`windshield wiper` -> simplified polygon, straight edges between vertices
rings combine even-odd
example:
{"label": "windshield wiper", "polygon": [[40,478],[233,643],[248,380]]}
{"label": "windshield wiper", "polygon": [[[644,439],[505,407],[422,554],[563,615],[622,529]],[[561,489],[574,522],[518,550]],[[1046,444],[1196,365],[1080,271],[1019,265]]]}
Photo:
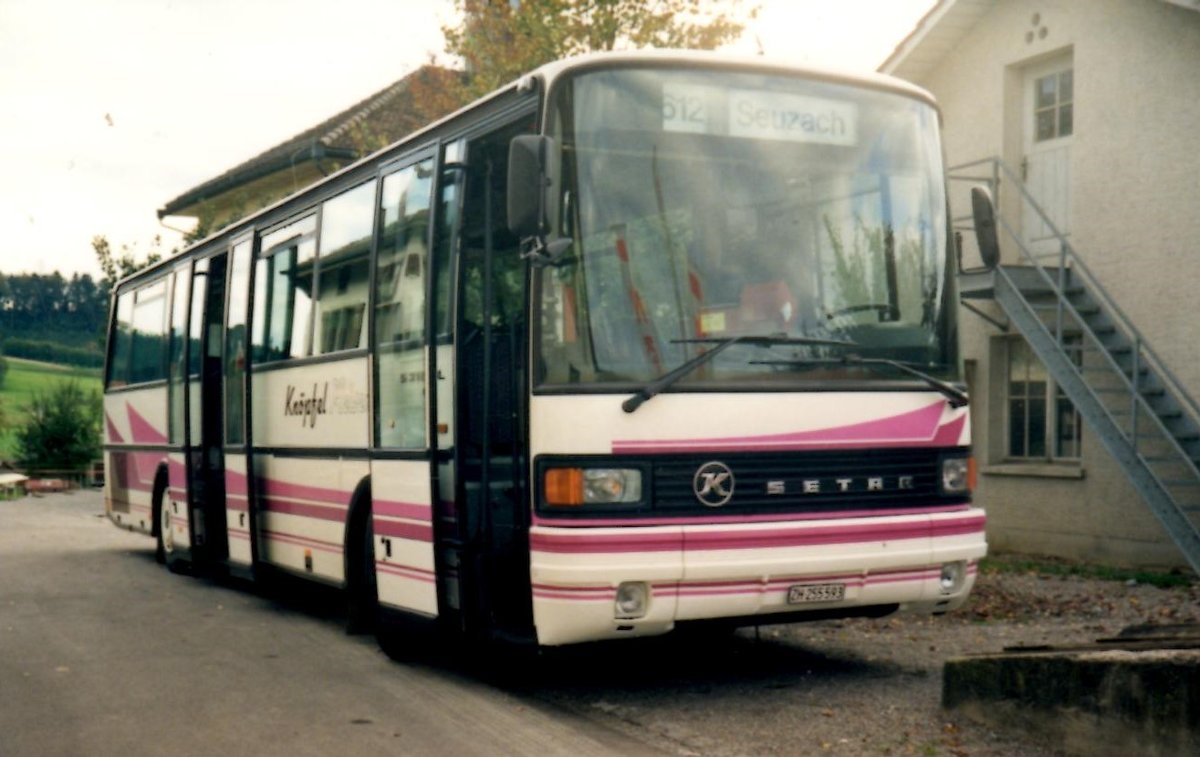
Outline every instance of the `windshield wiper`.
{"label": "windshield wiper", "polygon": [[693,357],[667,373],[652,381],[622,403],[622,409],[627,413],[633,413],[645,402],[668,388],[687,375],[713,359],[724,350],[736,344],[751,344],[769,347],[781,345],[824,346],[858,346],[850,341],[820,338],[792,337],[781,334],[775,335],[742,335],[724,338],[698,338],[671,340],[674,344],[715,344],[713,348]]}
{"label": "windshield wiper", "polygon": [[947,397],[951,407],[956,408],[966,406],[969,401],[968,395],[956,387],[930,375],[905,362],[884,358],[866,358],[851,354],[839,358],[823,359],[756,361],[752,364],[796,366],[842,365],[889,366],[920,379]]}

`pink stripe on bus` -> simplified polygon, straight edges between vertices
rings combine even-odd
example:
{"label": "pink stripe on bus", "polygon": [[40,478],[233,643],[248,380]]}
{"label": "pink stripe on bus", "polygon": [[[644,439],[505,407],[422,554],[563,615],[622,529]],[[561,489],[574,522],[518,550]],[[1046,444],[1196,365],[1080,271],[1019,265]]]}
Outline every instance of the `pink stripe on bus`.
{"label": "pink stripe on bus", "polygon": [[428,583],[436,583],[436,576],[431,572],[426,570],[409,566],[405,566],[377,561],[376,566],[377,571],[401,577]]}
{"label": "pink stripe on bus", "polygon": [[226,500],[227,509],[238,512],[248,512],[248,501],[246,497],[234,495],[227,495]]}
{"label": "pink stripe on bus", "polygon": [[237,495],[246,496],[248,493],[248,482],[245,474],[235,471],[226,469],[225,474],[225,482],[226,490],[228,495]]}
{"label": "pink stripe on bus", "polygon": [[132,403],[126,402],[126,410],[130,423],[132,442],[139,444],[166,444],[167,436],[156,428],[133,408]]}
{"label": "pink stripe on bus", "polygon": [[[750,580],[655,583],[650,587],[655,597],[685,597],[755,595],[783,591],[792,586],[828,583],[840,583],[859,588],[871,585],[935,580],[940,574],[940,568],[926,568],[880,571],[864,576],[860,573],[844,574],[792,576],[761,581]],[[607,586],[581,586],[534,584],[533,591],[534,597],[584,602],[609,602],[615,597],[615,588]],[[968,574],[975,574],[979,564],[972,560],[968,565]]]}
{"label": "pink stripe on bus", "polygon": [[266,495],[285,498],[311,500],[317,502],[331,503],[346,506],[349,502],[353,493],[340,490],[310,486],[273,479],[266,479],[263,483],[263,490]]}
{"label": "pink stripe on bus", "polygon": [[105,411],[106,430],[107,428],[108,436],[107,442],[111,443],[124,443],[124,439],[109,414]]}
{"label": "pink stripe on bus", "polygon": [[345,521],[347,513],[347,508],[330,505],[318,505],[296,502],[273,497],[266,497],[262,500],[266,512],[299,516],[340,523]]}
{"label": "pink stripe on bus", "polygon": [[270,541],[275,541],[287,544],[308,547],[331,553],[340,554],[342,551],[342,545],[269,530],[263,530],[262,535]]}
{"label": "pink stripe on bus", "polygon": [[699,439],[615,440],[612,445],[613,453],[645,452],[650,453],[792,450],[797,449],[851,449],[885,447],[909,447],[952,446],[957,444],[966,420],[965,413],[943,425],[939,425],[945,406],[945,401],[939,401],[924,408],[883,419],[815,430],[746,437],[723,437]]}
{"label": "pink stripe on bus", "polygon": [[595,534],[587,532],[581,532],[577,534],[554,534],[530,532],[530,547],[532,551],[568,553],[645,552],[677,551],[683,549],[683,532],[643,534]]}
{"label": "pink stripe on bus", "polygon": [[533,596],[541,598],[561,599],[575,601],[601,601],[608,602],[615,599],[615,589],[605,589],[601,591],[586,591],[578,590],[572,587],[534,587]]}
{"label": "pink stripe on bus", "polygon": [[431,520],[432,508],[429,504],[408,503],[374,499],[373,504],[373,514],[379,516],[398,517],[426,521]]}
{"label": "pink stripe on bus", "polygon": [[373,524],[374,534],[425,542],[433,542],[432,526],[428,524],[418,524],[383,520],[375,518]]}
{"label": "pink stripe on bus", "polygon": [[670,534],[632,534],[554,533],[530,532],[530,542],[532,551],[564,553],[607,553],[717,550],[790,547],[900,540],[947,536],[983,532],[986,519],[980,515],[931,522],[924,520],[908,523],[861,524],[817,527],[797,527],[755,530],[717,531],[689,531]]}
{"label": "pink stripe on bus", "polygon": [[918,515],[964,512],[971,508],[968,503],[950,505],[891,509],[832,511],[805,513],[790,513],[747,515],[720,515],[664,517],[637,519],[631,518],[620,519],[596,518],[587,519],[549,518],[534,514],[532,525],[562,528],[656,526],[671,525],[713,525],[739,523],[784,522],[854,518]]}

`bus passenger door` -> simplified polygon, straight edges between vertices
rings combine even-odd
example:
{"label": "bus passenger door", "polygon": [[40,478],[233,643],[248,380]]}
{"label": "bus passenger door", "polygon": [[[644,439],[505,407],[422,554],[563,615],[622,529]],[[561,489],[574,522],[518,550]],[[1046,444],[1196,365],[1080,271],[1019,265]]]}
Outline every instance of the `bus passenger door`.
{"label": "bus passenger door", "polygon": [[379,199],[371,342],[374,401],[371,465],[371,545],[377,597],[381,607],[402,610],[417,617],[436,618],[439,612],[434,554],[433,476],[430,434],[427,284],[429,226],[434,160],[431,154],[415,157],[383,176]]}
{"label": "bus passenger door", "polygon": [[222,253],[198,263],[193,291],[189,364],[189,386],[191,451],[190,456],[193,528],[193,560],[210,569],[224,560],[227,554],[225,531],[225,490],[222,436],[222,347],[223,343],[226,254]]}
{"label": "bus passenger door", "polygon": [[527,492],[526,391],[527,322],[525,317],[527,273],[517,239],[506,229],[506,180],[509,143],[513,137],[533,131],[534,115],[528,112],[468,142],[461,219],[458,235],[458,292],[455,337],[455,466],[458,479],[456,501],[462,546],[459,570],[465,626],[474,634],[521,638],[533,638],[528,538],[530,513]]}
{"label": "bus passenger door", "polygon": [[254,509],[252,505],[252,489],[249,485],[249,458],[247,444],[247,414],[248,384],[247,380],[248,338],[247,332],[252,240],[247,238],[234,243],[230,255],[223,352],[223,390],[224,453],[223,457],[225,509],[226,552],[230,571],[243,577],[251,578],[256,551],[253,535]]}

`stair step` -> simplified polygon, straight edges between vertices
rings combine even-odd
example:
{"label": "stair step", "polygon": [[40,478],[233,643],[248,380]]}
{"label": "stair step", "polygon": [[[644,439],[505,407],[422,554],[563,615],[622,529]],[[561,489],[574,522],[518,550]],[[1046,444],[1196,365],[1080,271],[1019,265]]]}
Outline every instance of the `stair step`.
{"label": "stair step", "polygon": [[1200,481],[1193,479],[1170,479],[1161,481],[1164,486],[1179,487],[1200,487]]}
{"label": "stair step", "polygon": [[[1072,316],[1076,313],[1084,318],[1101,313],[1099,308],[1095,306],[1073,306],[1074,312],[1072,314],[1072,306],[1063,305],[1062,308],[1065,315]],[[1052,313],[1056,313],[1060,306],[1057,299],[1051,302],[1039,303],[1029,303],[1029,306],[1036,311],[1043,311]]]}

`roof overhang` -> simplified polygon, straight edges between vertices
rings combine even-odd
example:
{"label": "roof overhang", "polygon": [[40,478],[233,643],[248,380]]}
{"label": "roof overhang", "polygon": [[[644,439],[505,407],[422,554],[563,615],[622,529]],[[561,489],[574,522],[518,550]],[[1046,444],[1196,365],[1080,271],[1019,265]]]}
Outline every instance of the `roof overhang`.
{"label": "roof overhang", "polygon": [[355,161],[360,155],[353,149],[326,146],[318,140],[313,140],[309,145],[303,146],[290,154],[278,155],[266,160],[248,162],[192,189],[167,203],[157,211],[158,219],[176,215],[195,216],[203,202],[219,197],[232,190],[243,187],[283,171],[290,171],[305,163],[318,163],[323,160],[334,160],[342,163]]}
{"label": "roof overhang", "polygon": [[[996,0],[941,0],[919,21],[915,29],[897,46],[893,52],[879,67],[880,72],[918,83],[924,83],[927,76],[952,49],[956,47],[985,14],[996,6]],[[1194,11],[1200,11],[1200,0],[1161,0],[1163,2]]]}
{"label": "roof overhang", "polygon": [[995,6],[997,0],[940,0],[918,23],[915,29],[900,43],[889,57],[879,67],[880,72],[916,82],[923,82],[927,74],[952,50],[983,16]]}

